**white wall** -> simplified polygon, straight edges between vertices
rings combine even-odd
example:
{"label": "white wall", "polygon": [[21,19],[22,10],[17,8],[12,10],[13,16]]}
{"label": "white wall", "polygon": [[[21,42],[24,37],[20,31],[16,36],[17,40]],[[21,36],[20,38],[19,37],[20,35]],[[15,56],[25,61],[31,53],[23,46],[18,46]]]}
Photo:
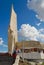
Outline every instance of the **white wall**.
{"label": "white wall", "polygon": [[32,53],[27,53],[21,54],[23,53],[17,53],[22,57],[23,57],[27,59],[44,59],[44,54],[42,53],[34,52],[30,52]]}
{"label": "white wall", "polygon": [[44,59],[44,53],[42,51],[41,54],[41,58]]}

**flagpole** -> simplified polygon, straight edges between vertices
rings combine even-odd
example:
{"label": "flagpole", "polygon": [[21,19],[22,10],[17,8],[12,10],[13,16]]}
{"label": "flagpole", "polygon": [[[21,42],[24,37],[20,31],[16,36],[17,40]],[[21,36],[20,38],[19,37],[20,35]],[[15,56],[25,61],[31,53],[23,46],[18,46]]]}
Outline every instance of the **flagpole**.
{"label": "flagpole", "polygon": [[24,62],[24,40],[23,42],[23,47],[22,45],[23,50],[22,51],[22,57]]}

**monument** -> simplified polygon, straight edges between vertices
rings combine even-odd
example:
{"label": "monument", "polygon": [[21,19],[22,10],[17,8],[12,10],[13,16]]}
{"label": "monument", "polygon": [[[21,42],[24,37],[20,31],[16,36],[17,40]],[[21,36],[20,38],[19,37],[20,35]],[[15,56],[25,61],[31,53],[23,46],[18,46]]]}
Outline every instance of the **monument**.
{"label": "monument", "polygon": [[8,51],[11,55],[13,51],[16,43],[18,41],[17,32],[17,16],[14,10],[13,5],[12,6],[11,10],[10,23],[8,31]]}

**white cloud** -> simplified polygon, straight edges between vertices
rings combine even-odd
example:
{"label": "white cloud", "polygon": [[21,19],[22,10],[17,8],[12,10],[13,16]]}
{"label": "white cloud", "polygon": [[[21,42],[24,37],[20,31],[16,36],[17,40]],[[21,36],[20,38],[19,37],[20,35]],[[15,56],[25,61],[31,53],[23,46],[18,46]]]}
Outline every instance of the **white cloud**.
{"label": "white cloud", "polygon": [[39,24],[35,24],[38,26],[40,26],[41,23],[37,23]]}
{"label": "white cloud", "polygon": [[18,32],[19,33],[19,37],[21,38],[18,39],[23,40],[33,40],[40,41],[41,39],[41,42],[44,42],[44,32],[42,35],[43,29],[39,29],[39,30],[33,26],[32,26],[28,24],[22,24],[21,27]]}
{"label": "white cloud", "polygon": [[8,46],[4,44],[4,42],[2,38],[0,38],[0,45],[2,45],[4,47],[8,47]]}
{"label": "white cloud", "polygon": [[9,47],[7,45],[3,44],[3,47]]}
{"label": "white cloud", "polygon": [[0,52],[1,53],[5,53],[9,51],[3,51],[5,50],[1,51]]}
{"label": "white cloud", "polygon": [[40,33],[44,34],[44,29],[40,29],[39,32],[42,32]]}
{"label": "white cloud", "polygon": [[27,1],[27,5],[29,9],[31,9],[37,13],[35,16],[39,19],[40,19],[41,23],[42,22],[44,21],[44,0],[30,0],[32,1],[28,0]]}
{"label": "white cloud", "polygon": [[4,39],[0,38],[0,45],[2,45],[4,41],[2,40]]}

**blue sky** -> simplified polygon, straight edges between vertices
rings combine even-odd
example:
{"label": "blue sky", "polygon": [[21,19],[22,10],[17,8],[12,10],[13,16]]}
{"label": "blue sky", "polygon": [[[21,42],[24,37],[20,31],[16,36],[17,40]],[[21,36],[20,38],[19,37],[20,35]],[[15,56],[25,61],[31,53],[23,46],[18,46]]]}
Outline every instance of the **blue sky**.
{"label": "blue sky", "polygon": [[17,16],[17,21],[18,25],[17,23],[18,31],[18,33],[19,41],[24,40],[34,40],[42,42],[44,42],[44,0],[0,0],[0,51],[7,51],[8,49],[7,44],[8,46],[8,28],[10,21],[10,15],[12,3],[14,7],[14,11],[16,12]]}

